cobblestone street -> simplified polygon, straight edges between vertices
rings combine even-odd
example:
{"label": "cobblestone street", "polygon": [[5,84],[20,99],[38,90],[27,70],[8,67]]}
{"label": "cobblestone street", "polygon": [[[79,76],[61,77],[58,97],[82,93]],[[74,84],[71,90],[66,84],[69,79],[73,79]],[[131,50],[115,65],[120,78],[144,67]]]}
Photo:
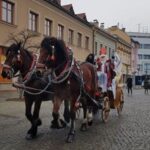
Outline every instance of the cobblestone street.
{"label": "cobblestone street", "polygon": [[100,115],[94,119],[94,123],[92,127],[89,127],[87,132],[81,132],[80,129],[81,119],[77,119],[76,134],[76,138],[74,142],[70,144],[65,143],[65,137],[68,131],[68,128],[59,130],[53,130],[49,128],[50,124],[52,107],[51,102],[43,102],[40,114],[43,124],[39,128],[38,133],[38,137],[31,141],[26,141],[25,136],[27,131],[30,127],[30,125],[26,118],[24,114],[25,107],[23,101],[10,101],[5,99],[16,96],[14,92],[6,93],[1,93],[0,104],[0,150],[28,150],[32,149],[43,150],[101,150],[150,150],[150,95],[145,95],[143,89],[137,89],[133,91],[133,95],[128,96],[126,91],[124,91],[125,101],[123,111],[120,117],[117,116],[117,110],[111,110],[109,120],[106,124],[102,123]]}

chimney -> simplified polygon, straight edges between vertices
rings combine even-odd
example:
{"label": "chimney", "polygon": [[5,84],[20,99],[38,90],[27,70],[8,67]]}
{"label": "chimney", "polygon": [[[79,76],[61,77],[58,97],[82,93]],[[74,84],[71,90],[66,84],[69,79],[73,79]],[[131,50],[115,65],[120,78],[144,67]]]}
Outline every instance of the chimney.
{"label": "chimney", "polygon": [[103,29],[104,29],[104,23],[101,23],[100,28]]}
{"label": "chimney", "polygon": [[95,19],[94,18],[93,23],[96,27],[99,27],[99,23],[97,19]]}
{"label": "chimney", "polygon": [[126,28],[122,28],[122,31],[125,32]]}

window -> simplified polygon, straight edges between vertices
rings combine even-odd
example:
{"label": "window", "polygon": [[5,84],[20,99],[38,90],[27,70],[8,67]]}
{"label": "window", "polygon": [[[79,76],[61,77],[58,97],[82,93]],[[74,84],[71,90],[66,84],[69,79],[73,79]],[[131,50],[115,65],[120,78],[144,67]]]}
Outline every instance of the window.
{"label": "window", "polygon": [[48,19],[45,19],[44,32],[45,35],[47,36],[51,36],[52,28],[52,21]]}
{"label": "window", "polygon": [[145,46],[143,44],[140,44],[140,49],[141,49]]}
{"label": "window", "polygon": [[13,24],[13,23],[14,9],[13,11],[14,7],[14,4],[4,0],[2,0],[2,17],[1,17],[3,21]]}
{"label": "window", "polygon": [[77,43],[78,41],[77,46],[80,47],[81,47],[82,41],[82,35],[83,34],[79,33],[78,34]]}
{"label": "window", "polygon": [[58,31],[57,36],[59,39],[63,39],[64,33],[64,26],[63,26],[59,24],[58,27]]}
{"label": "window", "polygon": [[143,49],[150,49],[150,44],[140,44],[140,48]]}
{"label": "window", "polygon": [[144,59],[150,59],[150,55],[144,55]]}
{"label": "window", "polygon": [[150,49],[150,44],[144,44],[144,49]]}
{"label": "window", "polygon": [[29,15],[29,30],[36,32],[37,32],[38,20],[38,15],[36,13],[32,12],[30,12]]}
{"label": "window", "polygon": [[85,49],[89,49],[89,37],[86,36],[85,39]]}
{"label": "window", "polygon": [[72,45],[73,45],[73,38],[74,34],[73,30],[69,29],[68,34],[68,43]]}
{"label": "window", "polygon": [[142,59],[142,54],[138,54],[138,58],[141,59]]}
{"label": "window", "polygon": [[144,70],[147,74],[149,72],[150,68],[150,63],[145,63],[144,66]]}
{"label": "window", "polygon": [[142,64],[138,64],[138,71],[143,71],[143,65]]}
{"label": "window", "polygon": [[103,46],[103,44],[100,44],[100,50]]}

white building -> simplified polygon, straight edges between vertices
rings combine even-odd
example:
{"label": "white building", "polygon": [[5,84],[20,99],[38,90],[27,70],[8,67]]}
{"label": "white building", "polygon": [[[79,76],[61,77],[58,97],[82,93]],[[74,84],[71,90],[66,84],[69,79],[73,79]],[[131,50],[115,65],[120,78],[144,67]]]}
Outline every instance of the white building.
{"label": "white building", "polygon": [[137,71],[136,75],[139,76],[143,77],[140,79],[144,80],[143,79],[145,75],[149,75],[150,77],[150,33],[146,33],[134,32],[128,32],[128,35],[134,40],[139,42],[140,44],[140,48],[138,50],[138,58],[137,62],[138,64]]}

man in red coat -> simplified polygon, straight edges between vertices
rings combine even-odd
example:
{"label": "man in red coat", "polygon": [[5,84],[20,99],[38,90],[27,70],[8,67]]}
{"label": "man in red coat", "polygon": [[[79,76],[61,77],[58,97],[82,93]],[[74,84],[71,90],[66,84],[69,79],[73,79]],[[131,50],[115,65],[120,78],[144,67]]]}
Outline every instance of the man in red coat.
{"label": "man in red coat", "polygon": [[97,69],[98,75],[99,85],[102,89],[103,93],[104,92],[108,90],[112,90],[112,81],[115,76],[114,67],[115,67],[114,65],[114,61],[113,57],[112,59],[109,59],[107,56],[107,52],[105,48],[101,48],[99,53],[99,57],[97,59]]}

